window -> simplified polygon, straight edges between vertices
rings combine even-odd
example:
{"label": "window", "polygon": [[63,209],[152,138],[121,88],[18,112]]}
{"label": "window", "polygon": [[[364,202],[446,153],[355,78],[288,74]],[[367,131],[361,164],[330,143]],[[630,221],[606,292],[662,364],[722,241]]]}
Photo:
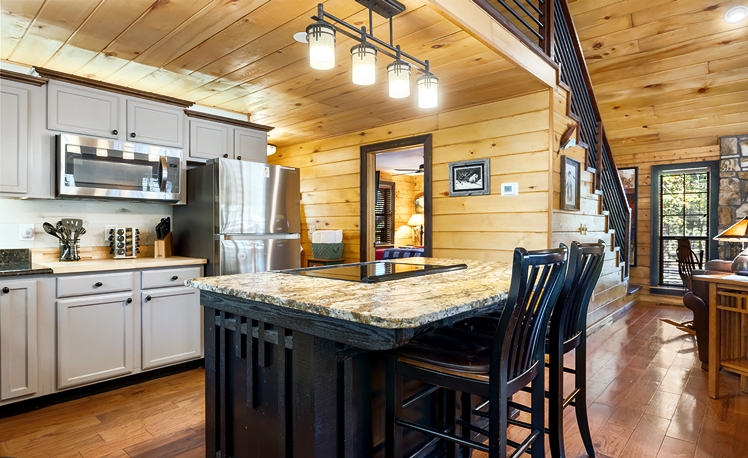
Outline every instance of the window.
{"label": "window", "polygon": [[679,238],[687,239],[696,255],[704,251],[704,261],[717,257],[717,242],[711,239],[717,232],[717,214],[720,180],[719,161],[704,161],[698,162],[651,166],[651,219],[650,292],[654,294],[665,294],[680,295],[682,282],[678,273],[676,252]]}
{"label": "window", "polygon": [[375,231],[376,235],[375,244],[394,244],[394,221],[395,199],[395,184],[391,182],[380,181],[377,194],[375,209]]}

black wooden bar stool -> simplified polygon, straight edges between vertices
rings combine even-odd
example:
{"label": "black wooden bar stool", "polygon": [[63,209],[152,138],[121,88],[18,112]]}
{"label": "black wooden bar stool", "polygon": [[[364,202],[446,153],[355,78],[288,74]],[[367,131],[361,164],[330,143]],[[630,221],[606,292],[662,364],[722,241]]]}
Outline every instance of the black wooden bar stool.
{"label": "black wooden bar stool", "polygon": [[[544,457],[544,341],[552,307],[556,303],[562,284],[566,267],[567,252],[566,248],[530,252],[518,247],[515,251],[511,285],[507,301],[493,335],[482,335],[467,330],[455,329],[445,332],[431,332],[417,337],[407,345],[387,355],[386,412],[386,454],[388,458],[417,455],[418,451],[402,449],[402,429],[414,430],[447,442],[448,456],[455,456],[455,445],[461,446],[462,456],[467,456],[470,448],[485,451],[490,458],[507,457],[507,445],[513,448],[512,458],[528,452],[535,458]],[[449,423],[439,428],[406,420],[404,409],[412,402],[434,392],[435,386],[446,389],[448,402],[446,418]],[[507,398],[530,384],[532,393],[530,434],[520,443],[507,440]],[[455,420],[455,394],[458,390],[465,400],[471,394],[489,399],[488,411],[473,410],[464,401],[460,418]],[[431,386],[407,399],[403,399],[403,377],[422,381]],[[473,415],[487,419],[488,429],[482,428],[470,421]],[[487,445],[474,440],[475,433],[488,439]]]}
{"label": "black wooden bar stool", "polygon": [[[575,407],[578,426],[588,455],[594,458],[594,451],[588,422],[586,400],[586,321],[589,302],[602,270],[605,258],[605,243],[601,240],[597,243],[581,244],[577,242],[572,243],[563,287],[551,315],[546,345],[549,371],[549,391],[545,394],[549,401],[549,427],[545,430],[549,437],[550,449],[553,458],[564,457],[563,428],[563,409],[571,405]],[[456,324],[457,328],[485,335],[494,333],[499,323],[498,315],[494,312],[487,315],[472,318]],[[575,386],[568,396],[564,398],[563,376],[564,372],[574,374]],[[563,355],[575,349],[575,369],[563,367]],[[510,405],[526,412],[530,411],[528,407],[510,402]],[[509,420],[510,424],[525,426],[523,423]]]}

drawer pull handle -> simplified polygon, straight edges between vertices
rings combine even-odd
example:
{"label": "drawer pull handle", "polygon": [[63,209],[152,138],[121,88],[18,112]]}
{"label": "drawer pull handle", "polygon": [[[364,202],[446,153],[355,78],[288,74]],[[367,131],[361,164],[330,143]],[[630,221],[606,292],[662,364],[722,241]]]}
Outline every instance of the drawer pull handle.
{"label": "drawer pull handle", "polygon": [[103,286],[103,283],[101,282],[97,282],[93,285],[96,287],[100,287]]}
{"label": "drawer pull handle", "polygon": [[126,301],[127,304],[131,304],[133,302],[132,298],[127,298]]}
{"label": "drawer pull handle", "polygon": [[7,287],[3,287],[2,290],[3,293],[8,294],[10,291],[9,287],[5,286]]}
{"label": "drawer pull handle", "polygon": [[224,158],[228,158],[228,154],[226,153],[224,154],[223,155]]}
{"label": "drawer pull handle", "polygon": [[147,295],[145,299],[147,300],[145,301],[151,301],[152,298],[151,295]]}
{"label": "drawer pull handle", "polygon": [[237,156],[237,160],[241,160],[241,156]]}
{"label": "drawer pull handle", "polygon": [[178,278],[179,277],[175,275],[171,277],[172,282],[173,281],[176,281]]}
{"label": "drawer pull handle", "polygon": [[114,131],[113,129],[111,133],[114,135],[118,135],[118,130],[115,129]]}

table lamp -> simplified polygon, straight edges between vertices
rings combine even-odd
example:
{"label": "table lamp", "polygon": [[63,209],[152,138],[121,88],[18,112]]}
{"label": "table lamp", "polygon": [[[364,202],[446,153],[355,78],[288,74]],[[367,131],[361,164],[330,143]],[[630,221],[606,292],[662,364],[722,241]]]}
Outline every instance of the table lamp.
{"label": "table lamp", "polygon": [[[748,242],[748,216],[746,216],[721,233],[714,237],[714,240],[729,242]],[[739,254],[733,261],[731,269],[733,273],[741,275],[748,276],[748,248]]]}
{"label": "table lamp", "polygon": [[410,218],[407,223],[408,226],[415,227],[419,227],[419,232],[418,245],[420,246],[422,245],[423,229],[424,219],[423,214],[418,213],[414,213]]}

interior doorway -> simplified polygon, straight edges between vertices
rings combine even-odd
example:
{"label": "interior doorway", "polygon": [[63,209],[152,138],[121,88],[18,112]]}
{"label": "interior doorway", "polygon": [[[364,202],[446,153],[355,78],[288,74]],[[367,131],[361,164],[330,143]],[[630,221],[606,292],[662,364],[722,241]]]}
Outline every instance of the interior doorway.
{"label": "interior doorway", "polygon": [[[360,254],[362,262],[375,260],[376,243],[382,246],[397,246],[398,239],[394,232],[398,230],[395,213],[397,205],[393,202],[398,190],[396,181],[382,179],[400,175],[423,176],[423,193],[422,197],[423,221],[423,233],[421,237],[419,225],[413,226],[424,249],[424,256],[432,256],[432,138],[430,134],[420,136],[363,146],[360,149],[361,176],[360,185],[361,206],[360,211]],[[422,151],[422,161],[417,165],[410,164],[377,173],[377,156],[397,152],[414,154]],[[417,207],[414,198],[413,207],[405,206],[405,210]],[[402,217],[400,221],[402,227]]]}

